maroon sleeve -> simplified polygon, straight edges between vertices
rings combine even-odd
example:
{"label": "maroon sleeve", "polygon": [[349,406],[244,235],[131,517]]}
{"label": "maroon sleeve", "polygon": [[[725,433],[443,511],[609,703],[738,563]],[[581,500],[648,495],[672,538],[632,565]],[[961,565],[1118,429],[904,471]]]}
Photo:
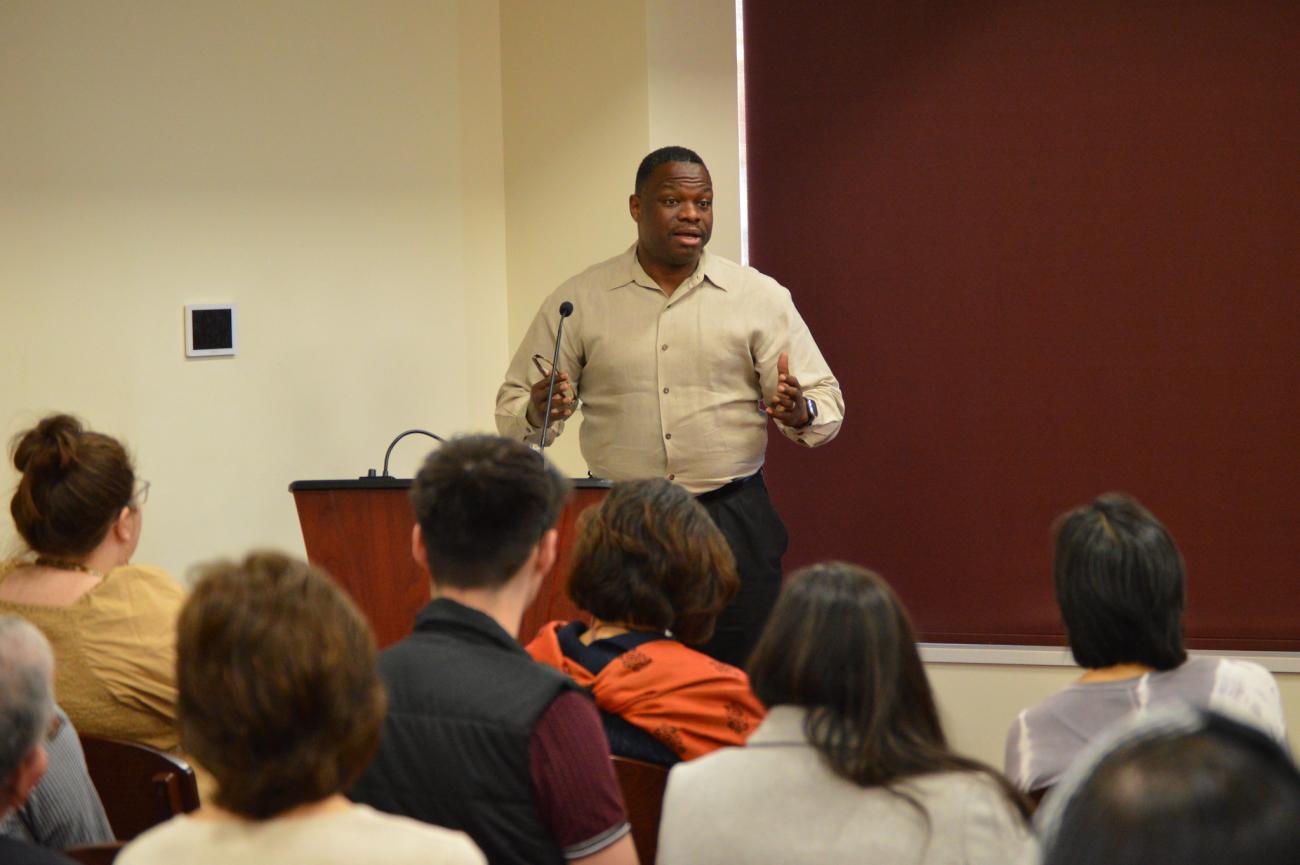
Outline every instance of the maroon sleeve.
{"label": "maroon sleeve", "polygon": [[530,739],[530,770],[534,794],[542,821],[564,853],[567,860],[591,855],[610,845],[629,831],[620,789],[612,765],[607,740],[595,706],[583,693],[567,690],[552,702],[538,719]]}

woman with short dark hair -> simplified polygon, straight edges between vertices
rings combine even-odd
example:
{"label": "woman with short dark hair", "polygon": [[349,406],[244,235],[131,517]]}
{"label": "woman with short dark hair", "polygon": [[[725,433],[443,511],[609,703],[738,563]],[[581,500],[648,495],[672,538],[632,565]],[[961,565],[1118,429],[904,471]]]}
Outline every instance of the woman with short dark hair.
{"label": "woman with short dark hair", "polygon": [[376,669],[374,638],[358,611],[321,570],[279,553],[254,553],[240,563],[220,562],[205,567],[181,615],[178,628],[178,678],[181,739],[185,750],[214,777],[217,787],[211,803],[143,834],[122,852],[120,865],[168,865],[177,861],[200,865],[248,862],[305,863],[483,863],[482,855],[465,835],[350,803],[341,793],[360,775],[377,748],[387,700]]}
{"label": "woman with short dark hair", "polygon": [[185,595],[178,583],[161,569],[130,563],[140,539],[148,484],[137,478],[125,446],[111,436],[88,430],[75,417],[56,413],[14,437],[12,462],[21,475],[10,504],[14,524],[31,554],[0,565],[0,611],[24,617],[41,629],[55,650],[56,693],[61,706],[83,734],[130,740],[169,750],[177,747],[175,719],[175,620]]}
{"label": "woman with short dark hair", "polygon": [[756,647],[749,666],[754,690],[770,712],[744,748],[727,748],[672,770],[665,799],[657,861],[662,865],[837,863],[1006,865],[1023,861],[1035,850],[1025,823],[1026,804],[998,773],[978,762],[956,754],[948,747],[907,614],[887,584],[875,574],[853,565],[835,562],[805,568],[791,576]]}
{"label": "woman with short dark hair", "polygon": [[1131,713],[1164,704],[1181,703],[1211,707],[1248,720],[1280,740],[1286,735],[1278,686],[1265,668],[1246,661],[1201,656],[1189,659],[1183,643],[1183,615],[1186,597],[1185,563],[1170,533],[1151,512],[1129,496],[1111,493],[1062,516],[1057,530],[1053,570],[1056,595],[1074,659],[1086,671],[1076,682],[1019,715],[1006,736],[1005,771],[1015,784],[1036,796],[1055,785],[1077,754],[1107,727]]}
{"label": "woman with short dark hair", "polygon": [[617,483],[600,506],[582,513],[567,592],[576,605],[593,616],[593,624],[549,622],[527,648],[535,658],[566,673],[591,691],[603,718],[613,754],[666,764],[692,759],[717,748],[742,743],[764,715],[742,670],[712,659],[686,645],[708,641],[718,615],[738,590],[739,583],[729,546],[702,506],[682,488],[661,478]]}

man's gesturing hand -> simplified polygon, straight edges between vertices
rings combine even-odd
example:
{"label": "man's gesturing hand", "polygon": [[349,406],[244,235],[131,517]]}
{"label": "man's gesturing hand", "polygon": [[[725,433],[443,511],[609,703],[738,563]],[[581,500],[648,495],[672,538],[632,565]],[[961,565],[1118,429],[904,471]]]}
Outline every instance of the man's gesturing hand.
{"label": "man's gesturing hand", "polygon": [[568,374],[564,372],[558,372],[548,421],[544,424],[542,419],[546,412],[547,393],[549,386],[549,377],[544,377],[531,387],[529,404],[526,415],[528,423],[533,427],[540,428],[554,421],[568,419],[573,413],[574,400]]}
{"label": "man's gesturing hand", "polygon": [[776,393],[768,402],[766,413],[774,419],[789,427],[800,428],[807,425],[811,420],[801,386],[795,377],[789,373],[788,353],[782,352],[778,359],[778,383]]}

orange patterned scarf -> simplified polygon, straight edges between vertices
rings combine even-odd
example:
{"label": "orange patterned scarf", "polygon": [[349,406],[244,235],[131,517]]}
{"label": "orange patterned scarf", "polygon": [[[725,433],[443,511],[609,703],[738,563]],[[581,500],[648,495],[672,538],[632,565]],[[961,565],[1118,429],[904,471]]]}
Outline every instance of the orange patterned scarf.
{"label": "orange patterned scarf", "polygon": [[725,746],[742,746],[766,713],[752,693],[747,675],[741,670],[711,658],[670,638],[655,639],[624,652],[595,674],[564,654],[557,634],[564,622],[549,622],[526,648],[535,659],[562,671],[591,692],[599,709],[615,714],[659,739],[683,760],[689,760]]}

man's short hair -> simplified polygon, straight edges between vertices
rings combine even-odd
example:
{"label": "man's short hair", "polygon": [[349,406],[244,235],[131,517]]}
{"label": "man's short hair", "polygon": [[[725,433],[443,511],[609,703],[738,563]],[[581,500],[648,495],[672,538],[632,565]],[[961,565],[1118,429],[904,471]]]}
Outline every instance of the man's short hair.
{"label": "man's short hair", "polygon": [[617,483],[599,507],[586,510],[579,519],[579,536],[574,546],[568,593],[577,606],[606,622],[622,622],[671,632],[684,643],[702,643],[712,635],[717,617],[740,589],[731,547],[701,504],[684,489],[662,478]]}
{"label": "man's short hair", "polygon": [[0,619],[0,789],[9,784],[21,764],[39,743],[48,728],[54,711],[52,687],[53,659],[49,643],[41,632],[29,622],[15,616],[3,615]]}
{"label": "man's short hair", "polygon": [[1300,852],[1300,772],[1284,748],[1262,731],[1207,710],[1178,706],[1140,715],[1114,729],[1081,756],[1046,801],[1039,818],[1045,865],[1221,865],[1228,862],[1256,865],[1294,865]]}
{"label": "man's short hair", "polygon": [[217,779],[216,803],[233,812],[252,819],[267,819],[299,805],[319,801],[344,790],[360,775],[377,749],[387,699],[376,669],[374,637],[357,609],[324,572],[300,560],[276,552],[258,552],[239,562],[216,562],[199,568],[199,580],[179,616],[177,652],[178,713],[181,745]]}
{"label": "man's short hair", "polygon": [[428,566],[434,585],[462,588],[495,588],[504,585],[517,573],[546,532],[554,527],[571,488],[569,482],[551,464],[522,442],[494,436],[479,435],[454,438],[431,453],[414,479],[410,500],[426,546]]}
{"label": "man's short hair", "polygon": [[694,151],[685,147],[677,146],[666,146],[658,149],[646,155],[640,163],[636,173],[634,191],[637,195],[641,193],[643,185],[658,166],[669,163],[677,162],[698,164],[708,169],[701,157]]}
{"label": "man's short hair", "polygon": [[1063,516],[1058,527],[1055,548],[1054,575],[1056,594],[1075,661],[1084,668],[1098,669],[1125,663],[1140,663],[1161,671],[1176,668],[1186,660],[1182,620],[1185,603],[1185,573],[1183,560],[1170,533],[1145,507],[1126,495],[1110,493]]}

